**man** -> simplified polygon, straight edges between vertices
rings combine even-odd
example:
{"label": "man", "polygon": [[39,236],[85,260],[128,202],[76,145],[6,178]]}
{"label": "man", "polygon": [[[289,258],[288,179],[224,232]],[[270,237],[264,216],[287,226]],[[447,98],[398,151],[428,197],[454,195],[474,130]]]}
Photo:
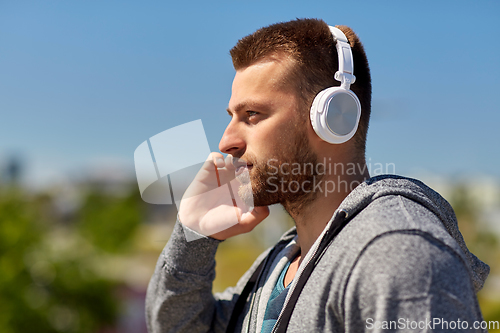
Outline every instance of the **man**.
{"label": "man", "polygon": [[[251,185],[254,209],[248,213],[238,212],[239,223],[189,243],[179,221],[160,259],[148,289],[146,308],[149,332],[360,332],[384,328],[405,331],[432,329],[437,331],[468,327],[473,330],[473,322],[483,320],[475,294],[482,286],[490,269],[466,249],[451,207],[442,197],[418,181],[395,176],[370,177],[365,164],[365,146],[370,110],[371,88],[369,68],[364,49],[352,30],[344,26],[330,29],[323,21],[306,19],[271,25],[240,40],[230,53],[236,70],[228,112],[231,119],[218,148],[229,157],[216,153],[211,154],[212,162],[204,166],[193,183],[192,188],[207,186],[209,177],[221,177],[226,173],[247,169],[250,186],[243,181],[238,194],[243,198]],[[294,220],[297,227],[285,234],[274,248],[261,255],[236,286],[216,295],[211,294],[217,245],[222,240],[251,230],[268,215],[267,205],[281,203]],[[342,89],[356,94],[362,111],[352,128],[340,134],[340,142],[331,143],[312,122],[318,102],[314,97],[326,88],[339,85],[336,79],[341,81]],[[195,200],[179,208],[179,220],[188,228],[203,233],[199,214],[193,213],[202,202]],[[344,42],[351,47],[355,79],[347,69],[350,61],[348,47]],[[219,219],[226,219],[222,205],[218,205]],[[339,55],[346,50],[346,60]]]}

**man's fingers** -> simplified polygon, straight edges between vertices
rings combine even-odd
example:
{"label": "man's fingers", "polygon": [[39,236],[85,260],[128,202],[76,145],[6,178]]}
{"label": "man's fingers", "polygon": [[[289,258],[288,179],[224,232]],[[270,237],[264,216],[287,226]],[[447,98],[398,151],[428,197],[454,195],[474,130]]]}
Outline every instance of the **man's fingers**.
{"label": "man's fingers", "polygon": [[222,154],[216,152],[212,152],[209,156],[209,159],[206,160],[208,160],[212,159],[213,162],[217,168],[224,168],[226,164],[224,158]]}
{"label": "man's fingers", "polygon": [[269,215],[269,210],[267,206],[262,207],[256,207],[250,212],[243,214],[239,223],[227,229],[210,236],[215,239],[224,240],[234,236],[252,231],[253,229]]}
{"label": "man's fingers", "polygon": [[226,169],[229,170],[234,171],[235,169],[235,167],[233,163],[234,161],[233,162],[234,157],[230,154],[229,153],[226,157],[225,162]]}

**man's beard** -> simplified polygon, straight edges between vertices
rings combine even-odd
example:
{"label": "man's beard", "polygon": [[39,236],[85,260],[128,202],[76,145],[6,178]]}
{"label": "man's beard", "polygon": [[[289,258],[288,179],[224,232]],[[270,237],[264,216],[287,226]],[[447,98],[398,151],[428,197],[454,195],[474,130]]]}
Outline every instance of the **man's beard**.
{"label": "man's beard", "polygon": [[318,157],[312,150],[309,144],[307,136],[304,132],[299,132],[283,147],[277,147],[273,155],[266,159],[258,159],[253,156],[247,155],[241,158],[247,162],[254,163],[249,173],[249,178],[250,182],[240,187],[238,194],[245,202],[249,202],[253,193],[253,206],[266,206],[278,203],[282,204],[287,211],[292,217],[298,215],[306,205],[315,199],[317,195],[314,190],[313,185],[319,183],[323,174],[322,165],[318,165]]}

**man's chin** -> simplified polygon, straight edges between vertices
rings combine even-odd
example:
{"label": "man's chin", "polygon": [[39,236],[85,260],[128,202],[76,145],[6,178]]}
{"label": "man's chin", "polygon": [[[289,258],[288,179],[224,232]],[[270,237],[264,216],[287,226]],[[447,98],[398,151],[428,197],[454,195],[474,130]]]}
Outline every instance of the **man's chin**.
{"label": "man's chin", "polygon": [[253,194],[253,200],[254,206],[267,206],[275,204],[281,203],[280,197],[279,193],[273,192],[275,193],[272,192],[268,189],[259,189],[258,191],[254,191]]}
{"label": "man's chin", "polygon": [[243,203],[249,207],[254,207],[255,205],[254,197],[252,189],[250,182],[246,182],[239,186],[238,190],[238,194],[239,198],[243,201]]}
{"label": "man's chin", "polygon": [[262,206],[268,206],[274,204],[279,203],[278,197],[277,193],[273,193],[266,189],[259,188],[256,192],[250,182],[241,185],[238,189],[238,195],[241,200],[249,207]]}

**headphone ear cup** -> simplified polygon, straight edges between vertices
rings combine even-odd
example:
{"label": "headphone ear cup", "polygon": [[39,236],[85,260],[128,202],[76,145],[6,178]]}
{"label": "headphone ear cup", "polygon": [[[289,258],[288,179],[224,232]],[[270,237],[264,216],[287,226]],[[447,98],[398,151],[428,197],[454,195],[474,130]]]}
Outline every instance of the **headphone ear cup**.
{"label": "headphone ear cup", "polygon": [[310,112],[311,123],[317,135],[325,141],[334,144],[344,143],[353,137],[357,130],[361,113],[361,109],[359,100],[353,92],[339,87],[330,87],[320,92],[314,99]]}

